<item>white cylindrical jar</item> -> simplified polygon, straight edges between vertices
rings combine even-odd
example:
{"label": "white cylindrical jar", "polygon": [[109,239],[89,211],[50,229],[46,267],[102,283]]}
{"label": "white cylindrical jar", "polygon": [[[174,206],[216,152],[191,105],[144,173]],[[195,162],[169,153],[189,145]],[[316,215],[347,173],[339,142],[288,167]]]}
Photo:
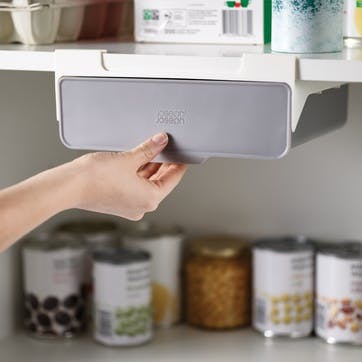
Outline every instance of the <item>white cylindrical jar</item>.
{"label": "white cylindrical jar", "polygon": [[265,239],[256,243],[253,249],[253,327],[267,337],[278,336],[300,337],[309,335],[313,328],[313,271],[313,245],[303,238],[288,238]]}
{"label": "white cylindrical jar", "polygon": [[152,257],[151,269],[152,279],[153,309],[154,325],[158,327],[169,327],[179,322],[181,317],[181,274],[182,252],[184,235],[178,227],[173,228],[159,227],[151,224],[143,223],[138,223],[133,228],[129,229],[123,239],[124,246],[131,248],[138,248],[146,251],[150,253]]}
{"label": "white cylindrical jar", "polygon": [[316,324],[315,328],[317,335],[324,339],[329,343],[339,343],[362,344],[362,243],[356,242],[351,243],[349,242],[327,247],[319,249],[316,260]]}
{"label": "white cylindrical jar", "polygon": [[109,346],[130,346],[142,344],[148,342],[152,337],[151,287],[150,256],[147,252],[142,251],[108,247],[109,248],[99,249],[94,252],[94,266],[93,270],[94,282],[94,337],[96,341]]}
{"label": "white cylindrical jar", "polygon": [[335,52],[342,51],[343,47],[343,4],[344,0],[273,0],[272,5],[272,50],[277,52],[298,53],[312,53]]}

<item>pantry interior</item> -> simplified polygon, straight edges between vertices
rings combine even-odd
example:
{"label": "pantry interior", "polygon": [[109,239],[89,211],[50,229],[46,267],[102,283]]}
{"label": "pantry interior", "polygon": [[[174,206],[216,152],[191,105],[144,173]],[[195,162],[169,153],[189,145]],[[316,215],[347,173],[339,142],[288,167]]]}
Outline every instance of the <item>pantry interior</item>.
{"label": "pantry interior", "polygon": [[[362,176],[360,166],[361,142],[362,86],[362,49],[356,48],[340,54],[297,58],[297,80],[303,82],[322,82],[355,83],[350,86],[348,123],[339,130],[298,147],[283,159],[271,161],[251,160],[213,159],[202,165],[191,166],[184,181],[170,198],[164,202],[156,213],[146,218],[164,224],[181,224],[189,234],[220,233],[238,234],[250,240],[264,236],[290,234],[304,234],[317,239],[341,241],[362,239],[360,188]],[[354,347],[342,346],[330,346],[315,338],[288,341],[282,340],[267,340],[250,329],[216,333],[202,331],[181,325],[168,330],[158,330],[152,344],[130,349],[108,349],[95,344],[85,336],[63,344],[32,340],[22,333],[19,312],[22,302],[20,246],[16,246],[0,256],[0,361],[39,361],[52,359],[57,361],[142,360],[195,360],[206,359],[211,361],[248,359],[253,360],[291,358],[298,360],[360,361],[360,350]],[[146,45],[138,47],[131,43],[122,46],[117,42],[98,41],[47,46],[4,45],[0,47],[0,104],[1,110],[0,141],[1,187],[5,187],[45,169],[76,157],[80,152],[67,150],[60,142],[57,129],[54,87],[56,66],[54,50],[62,48],[108,50],[108,62],[116,63],[123,53],[137,53],[166,60],[189,52],[188,57],[198,59],[193,46],[168,46]],[[219,61],[221,46],[199,46],[212,60]],[[246,47],[244,53],[260,52],[261,56],[270,54],[268,47]],[[66,218],[78,213],[74,211],[60,216]],[[224,48],[226,53],[235,48]]]}

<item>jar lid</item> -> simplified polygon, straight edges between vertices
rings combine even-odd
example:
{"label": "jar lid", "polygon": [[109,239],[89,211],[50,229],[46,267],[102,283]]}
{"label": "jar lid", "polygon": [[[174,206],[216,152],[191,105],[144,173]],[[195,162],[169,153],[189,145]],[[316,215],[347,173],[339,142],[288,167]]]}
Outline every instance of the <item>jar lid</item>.
{"label": "jar lid", "polygon": [[199,238],[192,241],[191,252],[194,255],[205,256],[217,258],[231,258],[239,256],[249,248],[249,244],[241,239],[237,237],[226,235],[216,235],[214,236],[208,236]]}
{"label": "jar lid", "polygon": [[150,254],[144,250],[119,247],[106,246],[100,249],[95,250],[93,253],[93,258],[95,262],[100,262],[118,265],[125,264],[130,264],[136,262],[141,262],[150,260],[151,258]]}
{"label": "jar lid", "polygon": [[282,253],[295,252],[313,251],[314,249],[313,243],[306,237],[301,235],[302,236],[287,236],[283,237],[267,238],[256,241],[253,246],[254,249],[261,249],[273,251]]}

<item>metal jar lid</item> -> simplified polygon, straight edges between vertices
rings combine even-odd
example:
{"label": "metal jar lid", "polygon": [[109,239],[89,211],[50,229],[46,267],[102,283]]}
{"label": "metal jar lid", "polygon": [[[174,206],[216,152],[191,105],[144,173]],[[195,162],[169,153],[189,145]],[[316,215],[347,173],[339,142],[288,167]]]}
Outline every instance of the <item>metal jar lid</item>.
{"label": "metal jar lid", "polygon": [[249,244],[243,240],[237,237],[226,235],[217,235],[213,236],[207,236],[192,240],[191,253],[193,255],[202,256],[207,257],[220,258],[224,259],[237,257],[245,253],[249,250]]}
{"label": "metal jar lid", "polygon": [[282,253],[298,252],[313,251],[314,247],[312,242],[304,236],[287,236],[283,237],[267,238],[254,242],[253,249],[257,250],[261,249],[266,250]]}
{"label": "metal jar lid", "polygon": [[362,241],[340,241],[342,242],[326,243],[319,243],[318,254],[328,255],[336,257],[341,259],[356,260],[362,260]]}
{"label": "metal jar lid", "polygon": [[149,253],[143,250],[108,246],[103,248],[95,250],[93,253],[93,258],[95,262],[107,263],[117,265],[125,265],[133,263],[140,262],[148,261],[152,258]]}

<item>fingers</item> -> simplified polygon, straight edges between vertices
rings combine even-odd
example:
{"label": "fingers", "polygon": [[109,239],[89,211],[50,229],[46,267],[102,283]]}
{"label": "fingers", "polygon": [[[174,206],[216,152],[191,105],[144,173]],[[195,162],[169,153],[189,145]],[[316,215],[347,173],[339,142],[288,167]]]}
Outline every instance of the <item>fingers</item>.
{"label": "fingers", "polygon": [[159,169],[160,169],[162,164],[160,163],[149,163],[144,166],[138,171],[139,176],[144,178],[149,179],[158,173]]}
{"label": "fingers", "polygon": [[162,192],[162,196],[165,197],[176,187],[181,180],[185,173],[187,169],[187,166],[183,164],[169,164],[168,167],[157,180],[153,180],[152,182],[159,187],[160,191]]}
{"label": "fingers", "polygon": [[168,137],[166,133],[159,133],[146,141],[132,150],[131,154],[134,158],[136,165],[138,168],[152,161],[157,155],[161,153],[166,146],[168,142]]}

